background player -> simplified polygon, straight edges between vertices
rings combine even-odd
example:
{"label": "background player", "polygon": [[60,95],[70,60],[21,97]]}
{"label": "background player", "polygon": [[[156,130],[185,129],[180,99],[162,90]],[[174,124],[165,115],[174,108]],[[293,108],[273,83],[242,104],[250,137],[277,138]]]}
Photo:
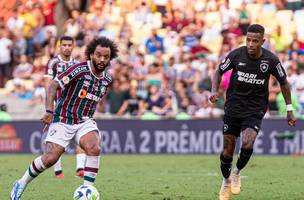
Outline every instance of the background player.
{"label": "background player", "polygon": [[[86,152],[86,159],[84,173],[84,185],[90,185],[94,184],[99,168],[100,140],[101,140],[96,123],[92,118],[98,103],[106,93],[107,89],[110,85],[112,81],[111,77],[105,70],[113,58],[117,57],[118,50],[116,44],[112,41],[104,37],[92,40],[87,47],[86,54],[88,61],[74,65],[51,81],[47,94],[46,105],[46,112],[42,118],[43,124],[50,124],[46,140],[46,151],[43,155],[36,158],[31,164],[24,174],[22,178],[15,182],[10,196],[12,200],[16,200],[20,199],[23,192],[28,183],[45,170],[55,164],[71,141],[75,137],[76,141]],[[56,92],[59,87],[63,89],[61,98],[58,101],[55,110],[53,109]]]}
{"label": "background player", "polygon": [[[212,93],[209,99],[213,104],[220,98],[218,93],[222,75],[227,71],[233,69],[231,76],[229,86],[226,95],[224,122],[223,130],[224,142],[223,151],[220,156],[220,166],[223,176],[223,180],[219,195],[220,200],[229,199],[230,191],[234,194],[239,194],[241,185],[240,178],[240,171],[245,167],[253,152],[253,146],[257,135],[260,129],[261,122],[268,107],[268,83],[271,74],[279,81],[282,93],[287,105],[287,120],[289,126],[294,126],[296,121],[293,114],[291,102],[290,87],[286,78],[286,74],[277,56],[262,47],[264,40],[264,27],[257,24],[253,24],[248,27],[246,38],[246,45],[232,51],[228,55],[219,66],[212,80]],[[237,162],[230,179],[231,165],[237,137],[239,136],[242,131],[242,143],[241,148]]]}
{"label": "background player", "polygon": [[[64,72],[70,67],[80,62],[74,59],[71,55],[74,47],[74,41],[72,37],[68,36],[62,36],[60,39],[60,51],[58,55],[53,58],[50,59],[46,68],[45,73],[46,85],[48,86],[51,80],[55,78],[59,74]],[[84,172],[85,154],[83,150],[77,145],[76,148],[76,176],[81,177],[82,177]],[[64,178],[64,175],[61,164],[61,159],[60,157],[56,163],[55,162],[54,169],[55,177],[58,178]],[[58,100],[61,96],[61,90],[60,88],[57,92],[57,98]]]}

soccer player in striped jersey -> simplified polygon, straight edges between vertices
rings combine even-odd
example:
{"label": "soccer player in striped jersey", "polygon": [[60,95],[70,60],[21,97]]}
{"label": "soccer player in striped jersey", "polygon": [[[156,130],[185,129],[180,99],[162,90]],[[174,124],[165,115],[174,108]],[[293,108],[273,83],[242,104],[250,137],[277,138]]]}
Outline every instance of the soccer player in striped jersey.
{"label": "soccer player in striped jersey", "polygon": [[[74,41],[72,37],[68,36],[62,36],[60,39],[60,50],[59,55],[55,56],[55,57],[50,59],[47,65],[45,72],[45,78],[48,86],[51,80],[56,78],[57,76],[65,71],[70,67],[80,62],[71,57],[74,45]],[[85,154],[84,150],[82,150],[77,144],[76,149],[76,176],[81,177],[83,176],[84,172]],[[64,178],[64,175],[61,164],[61,159],[60,157],[56,163],[55,162],[54,169],[55,177],[60,179]],[[58,89],[56,98],[59,99],[61,96],[62,89]]]}
{"label": "soccer player in striped jersey", "polygon": [[[19,200],[27,185],[35,178],[46,169],[54,165],[63,153],[67,146],[74,137],[81,148],[85,149],[86,159],[84,171],[84,185],[93,185],[97,175],[99,167],[99,156],[101,148],[101,137],[96,123],[92,118],[97,106],[99,102],[105,94],[112,81],[111,76],[105,70],[113,58],[117,57],[118,49],[115,43],[111,40],[105,37],[101,37],[91,41],[86,50],[87,62],[77,64],[71,67],[51,81],[47,92],[46,105],[46,111],[42,119],[43,123],[49,125],[48,133],[46,139],[46,150],[44,154],[34,159],[29,167],[21,178],[15,182],[10,195],[11,200]],[[63,89],[61,98],[57,102],[55,110],[54,103],[56,92],[59,87]]]}

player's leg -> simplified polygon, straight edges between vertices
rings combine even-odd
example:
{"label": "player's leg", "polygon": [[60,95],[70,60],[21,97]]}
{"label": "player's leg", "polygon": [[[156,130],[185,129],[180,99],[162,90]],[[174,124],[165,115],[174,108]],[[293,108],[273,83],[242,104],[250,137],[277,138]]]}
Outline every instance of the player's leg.
{"label": "player's leg", "polygon": [[219,199],[222,200],[227,200],[229,199],[230,189],[230,184],[231,186],[230,179],[231,167],[233,159],[233,155],[235,148],[236,141],[236,137],[234,135],[228,134],[224,134],[224,147],[222,152],[220,156],[220,166],[223,177],[222,183],[219,195]]}
{"label": "player's leg", "polygon": [[241,184],[240,171],[245,167],[249,160],[253,152],[253,146],[257,136],[257,131],[251,128],[245,128],[242,132],[242,144],[241,148],[236,165],[236,166],[233,171],[231,177],[231,190],[232,194],[236,194],[236,195],[240,193]]}
{"label": "player's leg", "polygon": [[84,171],[84,185],[93,185],[95,181],[99,168],[99,156],[101,148],[100,145],[100,137],[97,131],[92,131],[81,137],[80,142],[80,146],[85,150],[86,154],[86,159]]}
{"label": "player's leg", "polygon": [[55,177],[59,179],[63,179],[64,178],[64,174],[62,169],[61,156],[54,165],[54,169]]}
{"label": "player's leg", "polygon": [[101,149],[101,139],[97,126],[96,122],[92,120],[87,120],[86,122],[82,123],[80,128],[78,130],[75,138],[77,142],[80,146],[85,152],[86,154],[86,158],[84,170],[84,185],[93,185],[95,181],[99,168],[99,157]]}
{"label": "player's leg", "polygon": [[242,119],[232,117],[228,116],[225,115],[223,121],[224,121],[223,130],[223,150],[220,156],[220,166],[223,177],[221,188],[219,194],[219,199],[222,200],[228,200],[230,195],[231,182],[230,177],[232,161],[233,161],[233,156],[235,149],[236,141],[239,136],[241,129],[241,123]]}
{"label": "player's leg", "polygon": [[43,155],[35,159],[24,174],[22,178],[16,181],[11,192],[11,200],[19,200],[27,184],[35,178],[46,169],[50,167],[56,163],[59,158],[63,153],[68,145],[70,141],[74,136],[73,132],[71,133],[69,128],[67,128],[65,124],[61,123],[54,123],[50,125],[47,135],[45,139],[46,145],[46,149]]}
{"label": "player's leg", "polygon": [[78,145],[76,147],[76,176],[81,177],[83,177],[84,173],[84,169],[86,157],[85,151]]}
{"label": "player's leg", "polygon": [[41,173],[46,169],[52,166],[58,159],[62,154],[64,151],[64,147],[61,146],[57,144],[50,142],[49,141],[46,145],[46,152],[41,156],[40,156],[33,160],[31,164],[22,177],[22,178],[15,182],[10,196],[11,200],[18,200],[20,199],[23,192],[27,185],[28,184]]}

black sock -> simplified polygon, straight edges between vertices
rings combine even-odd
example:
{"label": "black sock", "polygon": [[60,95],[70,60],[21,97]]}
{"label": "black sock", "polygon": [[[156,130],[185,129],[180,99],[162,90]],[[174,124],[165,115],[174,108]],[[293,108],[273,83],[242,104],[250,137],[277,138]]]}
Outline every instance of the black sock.
{"label": "black sock", "polygon": [[243,169],[245,167],[249,160],[253,152],[253,149],[247,150],[242,148],[237,161],[236,165],[239,170]]}
{"label": "black sock", "polygon": [[64,172],[61,170],[57,171],[55,171],[55,175],[58,175]]}
{"label": "black sock", "polygon": [[229,178],[231,170],[231,165],[233,164],[231,164],[233,159],[232,157],[230,158],[225,158],[223,155],[223,153],[221,153],[220,158],[221,164],[220,166],[223,177],[227,179],[228,178]]}
{"label": "black sock", "polygon": [[75,171],[78,172],[82,170],[85,170],[83,168],[79,168]]}

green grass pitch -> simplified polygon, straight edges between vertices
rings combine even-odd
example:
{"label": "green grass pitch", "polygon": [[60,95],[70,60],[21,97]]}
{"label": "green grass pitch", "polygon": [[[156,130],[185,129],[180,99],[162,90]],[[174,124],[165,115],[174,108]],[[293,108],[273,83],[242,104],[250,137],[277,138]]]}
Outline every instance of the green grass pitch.
{"label": "green grass pitch", "polygon": [[[221,182],[221,174],[219,168],[219,156],[192,155],[182,156],[184,155],[166,155],[162,156],[156,155],[107,155],[101,157],[101,165],[95,186],[101,194],[101,200],[216,200]],[[231,200],[280,200],[304,200],[304,158],[291,156],[254,156],[242,173],[242,190],[240,195],[236,196],[231,196]],[[65,177],[62,181],[53,178],[53,168],[46,171],[32,182],[25,191],[22,200],[71,200],[75,189],[82,184],[82,179],[75,177],[75,161],[76,157],[72,155],[65,155],[62,160]],[[9,199],[9,194],[13,181],[22,176],[35,155],[0,155],[0,199],[5,200]]]}

